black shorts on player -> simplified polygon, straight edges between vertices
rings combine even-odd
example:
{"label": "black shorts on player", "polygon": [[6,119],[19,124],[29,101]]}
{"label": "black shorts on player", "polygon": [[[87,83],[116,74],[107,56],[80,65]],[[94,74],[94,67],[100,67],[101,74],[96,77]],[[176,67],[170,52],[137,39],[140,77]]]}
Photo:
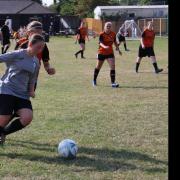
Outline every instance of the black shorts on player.
{"label": "black shorts on player", "polygon": [[4,38],[2,41],[2,44],[3,46],[11,44],[10,43],[10,39],[6,38],[8,39]]}
{"label": "black shorts on player", "polygon": [[4,94],[0,94],[0,115],[11,115],[15,112],[16,112],[21,109],[28,109],[32,110],[32,105],[30,101],[30,100],[23,99],[15,96]]}
{"label": "black shorts on player", "polygon": [[80,39],[78,40],[79,44],[85,44],[85,40],[84,39]]}
{"label": "black shorts on player", "polygon": [[124,36],[120,35],[119,34],[118,40],[119,38],[119,42],[125,42],[126,41]]}
{"label": "black shorts on player", "polygon": [[145,47],[144,50],[140,44],[139,48],[138,57],[142,58],[148,56],[148,57],[155,56],[154,50],[153,47]]}
{"label": "black shorts on player", "polygon": [[99,54],[98,55],[98,59],[99,61],[103,61],[107,59],[114,58],[114,54],[107,55]]}

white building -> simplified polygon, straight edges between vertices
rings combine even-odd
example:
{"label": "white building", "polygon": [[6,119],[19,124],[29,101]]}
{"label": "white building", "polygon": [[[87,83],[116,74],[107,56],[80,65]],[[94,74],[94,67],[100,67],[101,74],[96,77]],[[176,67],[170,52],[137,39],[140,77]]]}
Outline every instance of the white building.
{"label": "white building", "polygon": [[112,15],[116,16],[117,14],[121,15],[125,14],[130,17],[132,18],[136,17],[147,18],[154,18],[167,17],[168,15],[168,5],[150,5],[148,6],[97,6],[94,11],[94,18],[97,19],[101,19],[101,17],[104,13],[106,16],[110,16]]}

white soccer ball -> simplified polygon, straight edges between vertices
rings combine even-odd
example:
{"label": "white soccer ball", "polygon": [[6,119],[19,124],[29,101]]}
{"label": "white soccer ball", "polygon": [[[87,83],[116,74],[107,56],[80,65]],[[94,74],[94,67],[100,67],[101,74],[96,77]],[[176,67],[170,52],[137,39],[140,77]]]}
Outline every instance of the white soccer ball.
{"label": "white soccer ball", "polygon": [[58,152],[61,157],[68,159],[75,159],[78,151],[78,148],[76,142],[70,139],[66,139],[62,141],[61,141],[58,146]]}

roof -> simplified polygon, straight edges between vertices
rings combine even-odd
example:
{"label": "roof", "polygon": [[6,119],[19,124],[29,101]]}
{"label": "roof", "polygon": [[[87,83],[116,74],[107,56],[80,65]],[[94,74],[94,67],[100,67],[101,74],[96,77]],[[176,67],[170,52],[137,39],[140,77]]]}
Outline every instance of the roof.
{"label": "roof", "polygon": [[30,0],[0,0],[0,14],[56,14],[47,8],[45,7],[44,7],[38,3]]}
{"label": "roof", "polygon": [[146,8],[150,9],[153,8],[151,9],[162,8],[168,8],[168,5],[150,5],[146,6],[97,6],[95,9],[97,8],[102,10],[115,9],[146,9]]}

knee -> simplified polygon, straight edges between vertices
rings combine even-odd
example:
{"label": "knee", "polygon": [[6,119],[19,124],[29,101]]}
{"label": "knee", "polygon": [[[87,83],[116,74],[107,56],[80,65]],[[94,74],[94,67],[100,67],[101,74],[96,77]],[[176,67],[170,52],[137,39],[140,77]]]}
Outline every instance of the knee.
{"label": "knee", "polygon": [[23,126],[27,126],[32,122],[33,116],[32,114],[28,114],[20,116],[20,120]]}

